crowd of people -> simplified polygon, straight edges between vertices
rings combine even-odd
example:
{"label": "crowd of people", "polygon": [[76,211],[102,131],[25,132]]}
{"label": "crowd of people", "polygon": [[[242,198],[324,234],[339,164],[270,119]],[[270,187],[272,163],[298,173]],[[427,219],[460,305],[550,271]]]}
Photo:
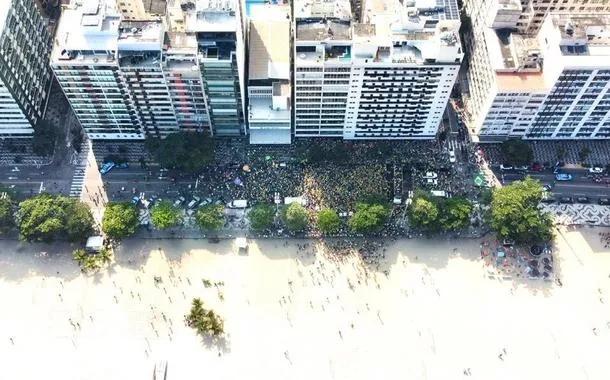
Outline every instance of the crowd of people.
{"label": "crowd of people", "polygon": [[604,246],[604,248],[610,248],[610,232],[601,232],[599,233],[600,237],[600,241]]}

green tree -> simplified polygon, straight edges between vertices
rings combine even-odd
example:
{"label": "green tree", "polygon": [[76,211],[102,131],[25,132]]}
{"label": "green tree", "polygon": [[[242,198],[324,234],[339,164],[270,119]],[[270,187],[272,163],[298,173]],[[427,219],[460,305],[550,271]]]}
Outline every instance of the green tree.
{"label": "green tree", "polygon": [[581,163],[585,161],[589,156],[591,152],[591,150],[587,147],[586,146],[581,149],[580,150],[578,154],[579,158],[579,160]]}
{"label": "green tree", "polygon": [[93,227],[95,223],[89,207],[81,201],[69,200],[65,208],[66,214],[66,220],[65,224],[66,232],[70,241],[84,241],[93,233],[94,229]]}
{"label": "green tree", "polygon": [[134,204],[127,202],[116,202],[114,203],[109,203],[106,207],[102,221],[102,230],[110,239],[118,241],[126,238],[134,234],[138,226],[138,211]]}
{"label": "green tree", "polygon": [[45,120],[40,120],[34,128],[33,136],[32,141],[32,150],[36,155],[45,157],[53,154],[55,146],[57,135],[57,131],[55,127]]}
{"label": "green tree", "polygon": [[19,210],[17,214],[17,222],[20,232],[20,239],[28,241],[45,242],[50,242],[56,239],[67,239],[71,241],[83,241],[93,230],[93,218],[87,206],[83,203],[77,200],[65,197],[60,197],[46,193],[42,193],[37,196],[27,199],[19,204]]}
{"label": "green tree", "polygon": [[348,226],[350,231],[360,233],[369,233],[382,228],[386,221],[388,216],[388,210],[382,205],[378,204],[356,203],[356,210],[353,216],[348,220]]}
{"label": "green tree", "polygon": [[162,229],[166,229],[171,228],[176,226],[180,223],[181,219],[180,214],[180,210],[174,206],[170,201],[162,201],[153,206],[151,210],[151,221],[157,228]]}
{"label": "green tree", "polygon": [[202,231],[216,232],[220,230],[224,224],[224,206],[215,204],[209,204],[199,208],[195,216],[196,223]]}
{"label": "green tree", "polygon": [[335,233],[339,229],[341,225],[341,221],[337,213],[333,210],[329,208],[325,208],[320,210],[317,216],[317,226],[320,231],[324,233],[329,234]]}
{"label": "green tree", "polygon": [[501,238],[511,240],[521,244],[531,244],[550,241],[553,237],[552,229],[553,225],[551,217],[537,208],[542,196],[542,188],[539,182],[528,176],[522,181],[517,181],[493,191],[489,220],[491,229]]}
{"label": "green tree", "polygon": [[105,264],[110,263],[112,258],[112,254],[110,250],[104,247],[101,251],[93,254],[89,254],[84,250],[79,248],[73,251],[73,259],[77,262],[80,267],[82,272],[87,273],[95,272],[102,268]]}
{"label": "green tree", "polygon": [[530,146],[524,140],[518,139],[508,139],[502,143],[501,150],[504,158],[504,162],[513,165],[528,165],[532,162],[533,158],[533,152]]}
{"label": "green tree", "polygon": [[282,208],[281,218],[286,228],[290,231],[300,231],[304,230],[307,226],[308,222],[308,215],[306,210],[301,204],[297,203],[292,203]]}
{"label": "green tree", "polygon": [[196,330],[199,335],[209,336],[217,338],[224,334],[224,320],[212,310],[208,310],[203,307],[203,303],[198,297],[192,300],[191,308],[189,312],[185,317],[185,321],[188,326]]}
{"label": "green tree", "polygon": [[411,204],[408,209],[408,217],[411,225],[417,228],[428,231],[434,231],[439,229],[440,225],[438,224],[439,212],[437,205],[430,199],[426,196],[416,194]]}
{"label": "green tree", "polygon": [[255,231],[267,230],[271,228],[273,224],[275,215],[275,209],[273,205],[269,204],[260,204],[253,207],[248,214],[248,217],[250,221],[250,228]]}
{"label": "green tree", "polygon": [[462,197],[453,197],[442,201],[439,205],[439,222],[443,229],[448,230],[455,230],[467,228],[470,224],[470,214],[472,210],[472,206],[468,200]]}
{"label": "green tree", "polygon": [[7,196],[8,197],[0,198],[0,233],[5,233],[9,231],[15,227],[15,216],[14,218],[15,210],[15,205],[11,198]]}
{"label": "green tree", "polygon": [[182,132],[171,134],[163,139],[150,136],[146,138],[145,145],[147,150],[161,166],[189,172],[197,172],[204,166],[211,164],[215,161],[215,147],[213,139],[202,133]]}
{"label": "green tree", "polygon": [[481,204],[485,205],[489,205],[491,203],[492,199],[492,190],[488,188],[485,188],[481,190],[480,195],[480,200]]}

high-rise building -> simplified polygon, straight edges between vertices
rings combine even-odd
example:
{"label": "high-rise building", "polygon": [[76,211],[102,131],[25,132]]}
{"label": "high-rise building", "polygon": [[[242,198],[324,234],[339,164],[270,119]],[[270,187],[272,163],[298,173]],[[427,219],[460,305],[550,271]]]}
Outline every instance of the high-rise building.
{"label": "high-rise building", "polygon": [[575,14],[581,14],[606,13],[610,12],[610,2],[603,0],[523,0],[519,1],[522,10],[517,25],[518,31],[522,34],[533,35],[537,34],[547,14],[551,12],[557,12]]}
{"label": "high-rise building", "polygon": [[291,50],[290,25],[290,7],[286,5],[261,4],[250,6],[248,41],[249,56],[248,79],[248,124],[250,143],[255,144],[291,144],[291,91],[290,54]]}
{"label": "high-rise building", "polygon": [[610,66],[609,39],[604,31],[610,24],[610,15],[563,14],[557,13],[548,14],[537,36],[530,36],[519,33],[516,27],[519,18],[514,16],[518,3],[491,0],[467,3],[467,10],[472,19],[473,36],[466,45],[470,53],[469,68],[469,94],[466,104],[471,116],[470,128],[481,142],[501,141],[509,137],[519,137],[531,139],[600,139],[609,137],[610,123],[607,117],[610,106],[610,94],[606,95]]}
{"label": "high-rise building", "polygon": [[51,47],[51,36],[47,28],[47,23],[40,14],[33,0],[9,0],[0,6],[0,136],[5,137],[29,137],[33,132],[33,128],[44,115],[52,74],[48,64]]}
{"label": "high-rise building", "polygon": [[243,3],[239,0],[186,0],[180,5],[182,10],[185,32],[196,36],[198,57],[202,80],[213,134],[217,136],[236,136],[245,134],[245,47],[245,21],[243,11]]}
{"label": "high-rise building", "polygon": [[[202,54],[196,33],[188,33],[182,25],[187,16],[178,5],[179,15],[170,14],[167,20],[169,30],[161,20],[125,21],[117,11],[115,0],[84,0],[67,6],[63,10],[56,36],[51,63],[54,72],[82,125],[92,139],[142,139],[148,134],[161,137],[177,131],[210,131],[210,118],[204,90],[205,84],[201,74]],[[243,123],[233,128],[243,131]],[[233,107],[233,114],[242,114]],[[231,85],[231,95],[235,91]],[[211,86],[217,85],[212,81]]]}
{"label": "high-rise building", "polygon": [[294,41],[295,137],[341,137],[345,139],[431,139],[435,137],[452,88],[458,73],[463,54],[458,34],[460,20],[456,0],[364,0],[360,8],[352,10],[350,0],[339,0],[320,2],[309,0],[297,0],[294,5],[295,30]]}

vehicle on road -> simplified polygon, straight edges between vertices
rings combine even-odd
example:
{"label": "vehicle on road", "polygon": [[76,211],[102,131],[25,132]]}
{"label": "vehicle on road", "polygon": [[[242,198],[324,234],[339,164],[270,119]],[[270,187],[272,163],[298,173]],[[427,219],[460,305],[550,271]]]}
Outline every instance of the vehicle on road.
{"label": "vehicle on road", "polygon": [[184,201],[185,203],[185,198],[182,196],[179,197],[179,198],[175,200],[174,205],[176,207],[180,206]]}
{"label": "vehicle on road", "polygon": [[137,196],[133,196],[131,200],[131,201],[134,205],[138,205],[140,201],[140,198]]}
{"label": "vehicle on road", "polygon": [[450,150],[449,153],[449,159],[450,163],[455,163],[456,161],[455,151],[454,150]]}
{"label": "vehicle on road", "polygon": [[515,170],[523,171],[527,171],[528,170],[528,166],[526,165],[522,165],[524,166],[515,166]]}
{"label": "vehicle on road", "polygon": [[559,203],[566,204],[570,204],[574,203],[573,200],[573,198],[568,196],[564,196],[559,199]]}
{"label": "vehicle on road", "polygon": [[123,169],[124,168],[129,168],[129,167],[128,163],[124,162],[124,163],[117,164],[116,163],[115,168]]}
{"label": "vehicle on road", "polygon": [[598,204],[601,205],[610,205],[610,199],[608,198],[599,198],[598,200]]}
{"label": "vehicle on road", "polygon": [[115,167],[115,163],[113,162],[106,162],[100,169],[100,173],[103,175],[107,174],[111,169]]}
{"label": "vehicle on road", "polygon": [[590,199],[588,197],[584,196],[580,196],[576,197],[576,202],[579,203],[585,203],[585,204],[590,202]]}
{"label": "vehicle on road", "polygon": [[552,185],[546,184],[548,185],[544,185],[542,188],[542,190],[546,192],[550,192],[552,189]]}
{"label": "vehicle on road", "polygon": [[500,170],[513,170],[513,166],[512,166],[508,164],[501,164],[500,166]]}
{"label": "vehicle on road", "polygon": [[422,177],[425,179],[437,179],[438,177],[437,173],[433,172],[426,172],[426,174]]}
{"label": "vehicle on road", "polygon": [[555,175],[555,179],[558,181],[571,181],[573,178],[574,177],[570,174],[566,173],[559,173]]}
{"label": "vehicle on road", "polygon": [[600,167],[593,167],[589,168],[589,173],[596,174],[600,174],[604,172],[604,169]]}
{"label": "vehicle on road", "polygon": [[555,203],[555,198],[552,196],[543,196],[543,198],[541,200],[542,203],[548,203],[546,204]]}
{"label": "vehicle on road", "polygon": [[228,208],[246,208],[248,204],[247,200],[234,200],[228,204],[227,205]]}
{"label": "vehicle on road", "polygon": [[537,162],[535,162],[530,166],[530,170],[532,171],[536,171],[540,172],[544,170],[544,166],[541,164]]}

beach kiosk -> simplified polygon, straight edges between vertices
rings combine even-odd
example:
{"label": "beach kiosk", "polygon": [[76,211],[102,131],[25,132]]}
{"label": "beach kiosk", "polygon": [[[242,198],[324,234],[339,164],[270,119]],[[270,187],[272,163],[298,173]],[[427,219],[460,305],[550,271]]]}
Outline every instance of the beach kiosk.
{"label": "beach kiosk", "polygon": [[86,252],[92,254],[100,252],[103,249],[104,245],[104,241],[102,236],[92,236],[87,239],[85,250]]}
{"label": "beach kiosk", "polygon": [[235,243],[238,253],[238,254],[242,255],[241,254],[245,255],[248,254],[248,246],[247,239],[242,237],[238,238],[236,238]]}

